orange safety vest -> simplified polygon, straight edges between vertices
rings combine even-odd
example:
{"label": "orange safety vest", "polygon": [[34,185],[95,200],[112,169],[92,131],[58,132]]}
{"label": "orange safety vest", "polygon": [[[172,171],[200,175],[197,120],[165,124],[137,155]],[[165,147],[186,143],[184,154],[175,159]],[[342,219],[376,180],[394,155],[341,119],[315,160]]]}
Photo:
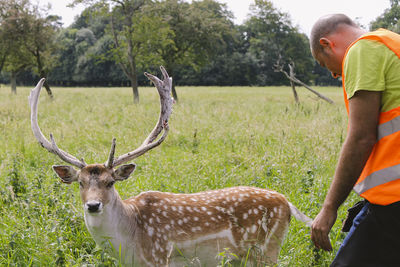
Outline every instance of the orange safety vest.
{"label": "orange safety vest", "polygon": [[[388,205],[400,201],[400,106],[391,110],[380,113],[377,137],[377,142],[374,146],[372,151],[364,167],[362,172],[353,189],[358,194],[373,204],[384,205]],[[345,54],[345,58],[351,46],[361,39],[366,39],[378,41],[384,44],[396,54],[400,58],[400,35],[384,29],[379,30],[365,34],[350,45]],[[345,86],[345,80],[343,68],[344,64],[343,59],[342,70],[342,76],[344,96],[347,112],[349,112],[348,101]]]}

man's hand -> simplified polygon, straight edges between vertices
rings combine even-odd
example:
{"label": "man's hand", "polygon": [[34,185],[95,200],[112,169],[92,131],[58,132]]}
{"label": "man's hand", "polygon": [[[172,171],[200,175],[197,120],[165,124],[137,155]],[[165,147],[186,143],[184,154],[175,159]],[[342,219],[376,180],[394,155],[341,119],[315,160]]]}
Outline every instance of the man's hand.
{"label": "man's hand", "polygon": [[322,208],[320,212],[316,217],[313,222],[311,230],[311,238],[314,244],[318,249],[322,248],[323,250],[330,251],[332,250],[332,246],[329,237],[329,233],[335,222],[337,217],[337,210],[335,209]]}

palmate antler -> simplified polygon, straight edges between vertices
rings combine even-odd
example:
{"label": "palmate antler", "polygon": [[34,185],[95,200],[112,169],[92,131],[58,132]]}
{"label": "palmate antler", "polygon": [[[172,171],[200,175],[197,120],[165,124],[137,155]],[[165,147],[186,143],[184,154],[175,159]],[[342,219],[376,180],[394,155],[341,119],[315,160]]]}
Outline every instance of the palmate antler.
{"label": "palmate antler", "polygon": [[[105,164],[107,168],[113,168],[126,162],[134,159],[146,153],[146,152],[159,145],[164,141],[168,133],[168,121],[172,111],[173,99],[171,98],[172,78],[168,76],[165,68],[161,66],[160,68],[163,75],[163,80],[161,80],[155,76],[148,73],[144,73],[153,83],[157,89],[159,94],[161,107],[159,119],[156,125],[152,131],[142,144],[136,149],[114,159],[115,148],[116,144],[116,139],[113,137],[111,149],[108,160]],[[50,152],[57,155],[64,161],[81,169],[87,166],[83,159],[79,160],[75,157],[64,151],[58,148],[52,134],[50,136],[51,142],[44,136],[39,127],[37,118],[38,110],[38,99],[45,79],[41,79],[35,88],[31,92],[29,98],[29,102],[31,109],[31,124],[32,130],[36,138],[41,145]],[[164,131],[161,137],[157,141],[157,138],[162,131]]]}
{"label": "palmate antler", "polygon": [[[136,149],[118,157],[114,160],[115,145],[116,141],[115,138],[113,139],[110,154],[106,164],[107,168],[112,168],[134,159],[142,155],[148,151],[161,144],[165,139],[167,135],[169,130],[168,123],[169,118],[172,112],[173,99],[171,98],[172,78],[168,74],[164,67],[160,66],[163,76],[163,80],[161,80],[155,76],[145,72],[145,76],[149,78],[153,83],[157,89],[160,97],[160,114],[159,119],[156,125],[152,131],[140,146]],[[159,135],[162,131],[164,131],[162,136],[157,140],[156,140]]]}

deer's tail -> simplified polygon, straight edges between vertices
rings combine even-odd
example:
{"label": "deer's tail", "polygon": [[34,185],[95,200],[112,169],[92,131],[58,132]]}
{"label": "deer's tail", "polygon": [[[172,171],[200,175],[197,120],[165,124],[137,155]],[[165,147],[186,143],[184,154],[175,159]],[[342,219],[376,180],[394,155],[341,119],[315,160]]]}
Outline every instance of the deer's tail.
{"label": "deer's tail", "polygon": [[313,220],[304,214],[295,207],[292,203],[288,202],[290,208],[291,214],[292,215],[298,220],[303,222],[309,227],[311,227]]}

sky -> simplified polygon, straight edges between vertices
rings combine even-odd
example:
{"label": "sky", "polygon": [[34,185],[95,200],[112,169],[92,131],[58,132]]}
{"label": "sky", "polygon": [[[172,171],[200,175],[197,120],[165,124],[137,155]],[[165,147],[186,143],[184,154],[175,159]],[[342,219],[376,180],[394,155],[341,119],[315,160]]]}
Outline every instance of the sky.
{"label": "sky", "polygon": [[[383,13],[385,9],[390,7],[390,0],[272,0],[274,6],[281,11],[289,14],[294,25],[298,26],[301,31],[309,36],[311,31],[312,26],[317,19],[323,15],[335,13],[344,13],[354,20],[358,21],[362,26],[363,24],[367,30],[370,22]],[[74,8],[65,7],[73,0],[37,0],[41,5],[52,4],[52,14],[60,15],[65,28],[73,22],[75,16],[80,14],[84,7],[81,5]],[[254,0],[217,0],[228,5],[228,9],[232,11],[235,17],[235,23],[240,24],[245,20],[248,13],[250,4],[254,3]]]}

